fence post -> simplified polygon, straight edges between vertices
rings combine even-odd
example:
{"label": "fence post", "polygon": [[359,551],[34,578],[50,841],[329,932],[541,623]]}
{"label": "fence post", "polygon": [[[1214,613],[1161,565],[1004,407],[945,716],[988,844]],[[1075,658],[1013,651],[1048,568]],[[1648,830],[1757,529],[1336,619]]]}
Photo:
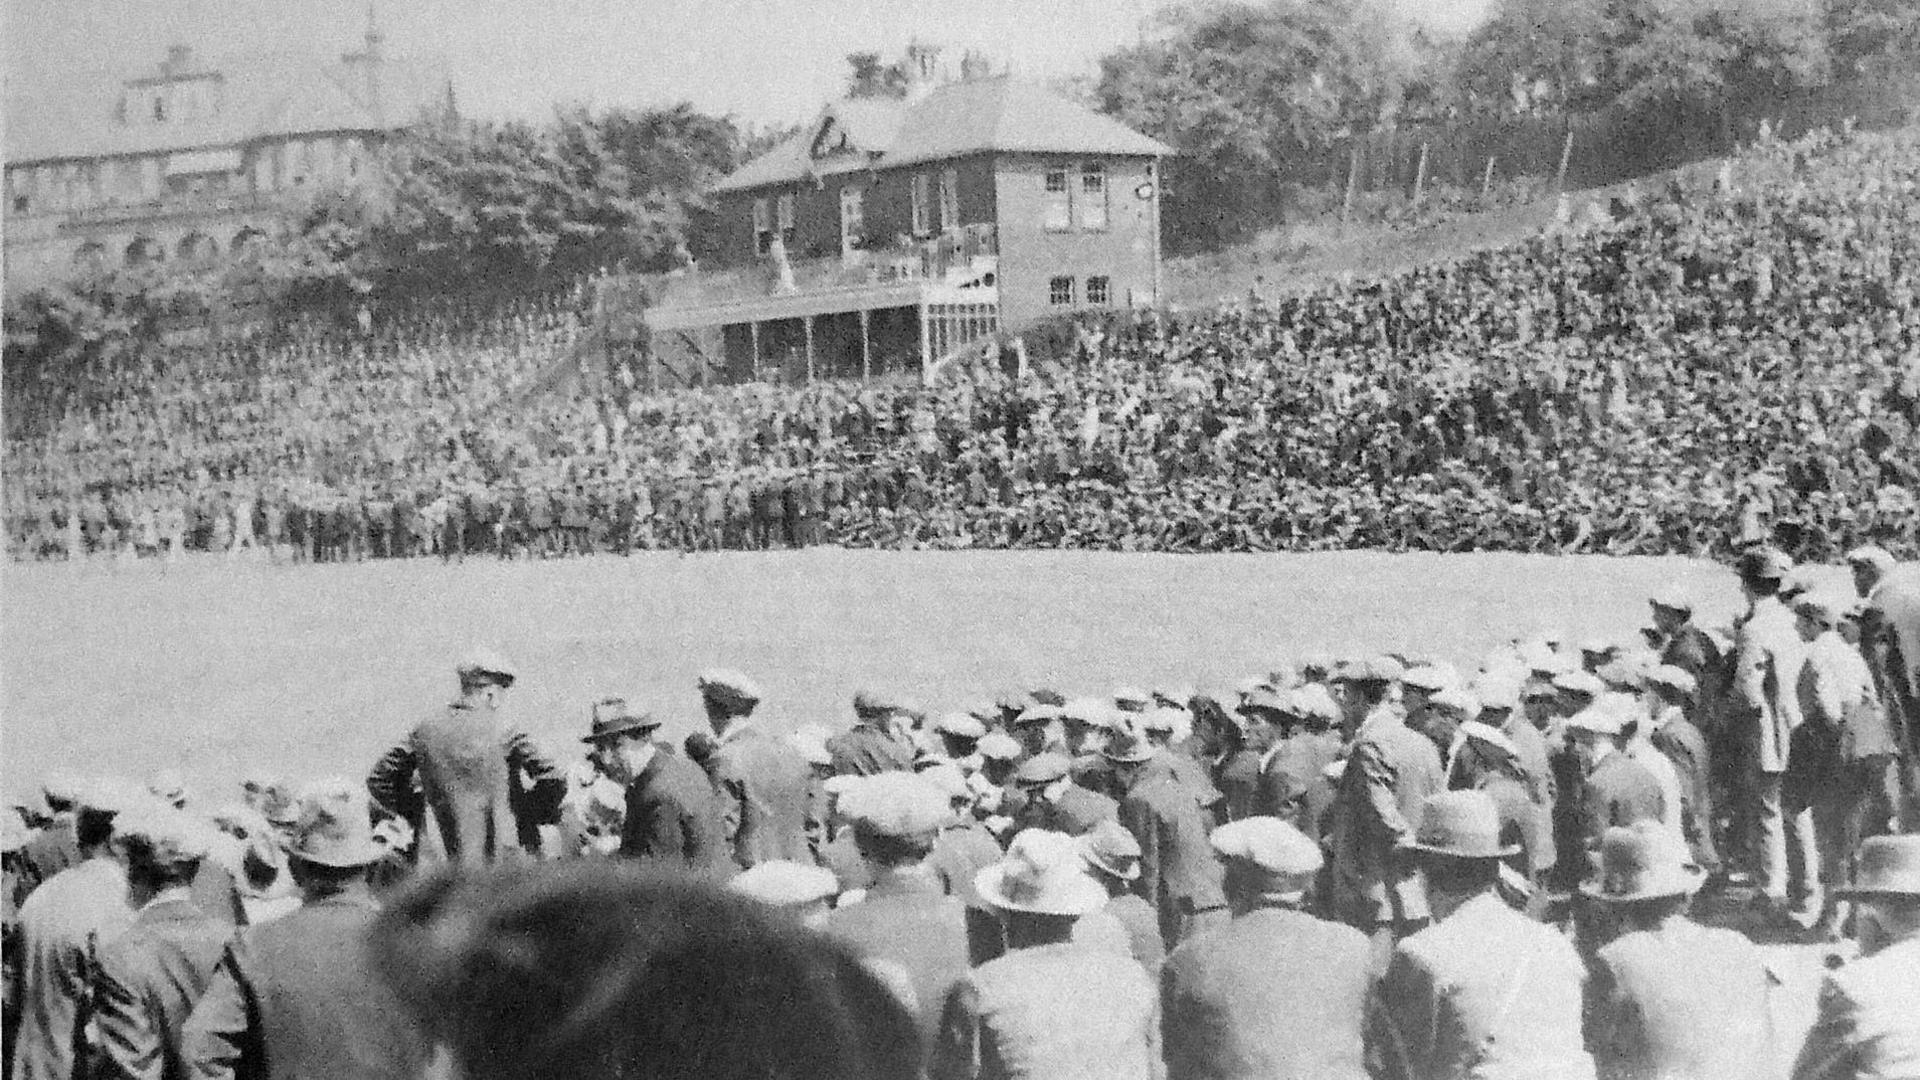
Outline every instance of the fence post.
{"label": "fence post", "polygon": [[1430,144],[1423,141],[1420,150],[1412,199],[1413,208],[1417,210],[1422,203],[1424,188],[1428,167]]}
{"label": "fence post", "polygon": [[1494,172],[1496,157],[1490,154],[1483,174],[1482,193],[1483,201],[1490,196],[1491,186]]}
{"label": "fence post", "polygon": [[1571,153],[1574,141],[1573,125],[1569,122],[1556,174],[1556,193],[1563,193],[1565,189],[1566,176],[1569,168]]}
{"label": "fence post", "polygon": [[1350,162],[1349,173],[1341,215],[1341,230],[1343,234],[1350,218],[1355,199],[1359,176],[1359,152],[1357,146],[1350,150]]}

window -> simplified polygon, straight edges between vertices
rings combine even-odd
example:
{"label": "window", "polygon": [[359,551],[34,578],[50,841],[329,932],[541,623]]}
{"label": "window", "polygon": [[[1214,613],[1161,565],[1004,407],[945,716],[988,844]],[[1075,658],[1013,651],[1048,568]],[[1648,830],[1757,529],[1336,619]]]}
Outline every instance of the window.
{"label": "window", "polygon": [[1089,276],[1086,283],[1086,304],[1096,306],[1105,306],[1111,304],[1111,292],[1109,276]]}
{"label": "window", "polygon": [[841,243],[843,257],[850,256],[862,243],[864,231],[864,190],[851,184],[841,188],[840,195],[841,225]]}
{"label": "window", "polygon": [[1066,231],[1072,228],[1071,210],[1072,204],[1070,176],[1066,169],[1053,169],[1045,174],[1045,188],[1046,200],[1044,220],[1044,228],[1049,231]]}
{"label": "window", "polygon": [[958,180],[957,170],[947,169],[941,173],[939,196],[940,227],[943,232],[957,227],[960,222]]}
{"label": "window", "polygon": [[12,211],[15,213],[25,213],[29,211],[30,200],[28,195],[20,194],[12,197]]}
{"label": "window", "polygon": [[155,96],[152,101],[152,117],[155,122],[164,122],[167,117],[167,112],[165,102],[161,96]]}
{"label": "window", "polygon": [[1094,162],[1083,165],[1081,174],[1080,223],[1082,228],[1088,230],[1106,230],[1108,225],[1107,179],[1103,163]]}
{"label": "window", "polygon": [[771,215],[771,204],[767,198],[759,198],[754,201],[752,213],[756,252],[765,255],[770,249],[772,232]]}
{"label": "window", "polygon": [[794,213],[794,195],[789,193],[779,196],[776,203],[777,225],[783,240],[783,244],[791,248],[795,240]]}
{"label": "window", "polygon": [[916,236],[921,236],[930,232],[929,221],[929,203],[928,178],[923,174],[913,176],[911,186],[911,229]]}
{"label": "window", "polygon": [[1074,301],[1074,279],[1070,276],[1055,276],[1050,279],[1049,283],[1048,302],[1052,305],[1071,305]]}

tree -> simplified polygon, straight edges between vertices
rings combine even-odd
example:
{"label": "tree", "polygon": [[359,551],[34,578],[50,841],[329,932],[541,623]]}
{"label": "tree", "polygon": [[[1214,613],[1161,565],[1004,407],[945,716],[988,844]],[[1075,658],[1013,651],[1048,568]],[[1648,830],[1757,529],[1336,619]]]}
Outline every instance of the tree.
{"label": "tree", "polygon": [[1920,5],[1910,0],[1828,0],[1824,26],[1832,65],[1837,76],[1855,78],[1912,73],[1920,63]]}
{"label": "tree", "polygon": [[846,60],[850,68],[846,85],[846,96],[850,98],[901,98],[906,95],[909,82],[905,63],[900,61],[885,63],[878,52],[864,51],[848,54]]}

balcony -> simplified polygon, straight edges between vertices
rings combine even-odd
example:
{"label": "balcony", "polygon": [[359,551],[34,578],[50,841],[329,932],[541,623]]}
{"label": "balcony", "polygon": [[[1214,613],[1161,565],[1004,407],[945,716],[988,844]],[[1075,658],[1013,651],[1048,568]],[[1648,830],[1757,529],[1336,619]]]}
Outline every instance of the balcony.
{"label": "balcony", "polygon": [[250,192],[221,192],[223,193],[176,194],[150,200],[95,205],[63,210],[36,211],[61,218],[60,228],[72,229],[183,218],[216,217],[232,214],[284,211],[287,207],[287,201],[270,193]]}
{"label": "balcony", "polygon": [[681,329],[937,303],[997,303],[997,230],[989,223],[955,228],[928,240],[869,251],[852,251],[848,256],[790,261],[783,267],[768,259],[758,265],[666,278],[657,282],[646,321],[656,329]]}

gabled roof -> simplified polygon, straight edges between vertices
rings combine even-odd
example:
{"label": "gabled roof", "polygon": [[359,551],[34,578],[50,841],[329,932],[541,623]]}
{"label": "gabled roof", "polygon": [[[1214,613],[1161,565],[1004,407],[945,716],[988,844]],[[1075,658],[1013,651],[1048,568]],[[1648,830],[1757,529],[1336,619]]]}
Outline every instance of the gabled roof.
{"label": "gabled roof", "polygon": [[[16,96],[11,85],[5,104],[4,156],[7,163],[153,153],[237,145],[259,139],[343,131],[385,131],[410,123],[424,111],[443,108],[449,100],[449,81],[437,66],[386,58],[378,59],[377,79],[370,86],[364,67],[340,60],[329,62],[274,56],[233,57],[207,69],[221,79],[220,109],[210,115],[161,123],[118,120],[126,80],[106,76],[51,92]],[[140,108],[137,91],[129,98],[128,111]]]}
{"label": "gabled roof", "polygon": [[[918,100],[852,99],[830,104],[802,131],[715,184],[715,192],[740,191],[865,168],[883,169],[986,152],[1024,152],[1148,157],[1172,155],[1174,150],[1116,121],[1044,89],[1002,76],[942,85]],[[838,124],[861,154],[816,159],[811,151],[823,125]]]}

